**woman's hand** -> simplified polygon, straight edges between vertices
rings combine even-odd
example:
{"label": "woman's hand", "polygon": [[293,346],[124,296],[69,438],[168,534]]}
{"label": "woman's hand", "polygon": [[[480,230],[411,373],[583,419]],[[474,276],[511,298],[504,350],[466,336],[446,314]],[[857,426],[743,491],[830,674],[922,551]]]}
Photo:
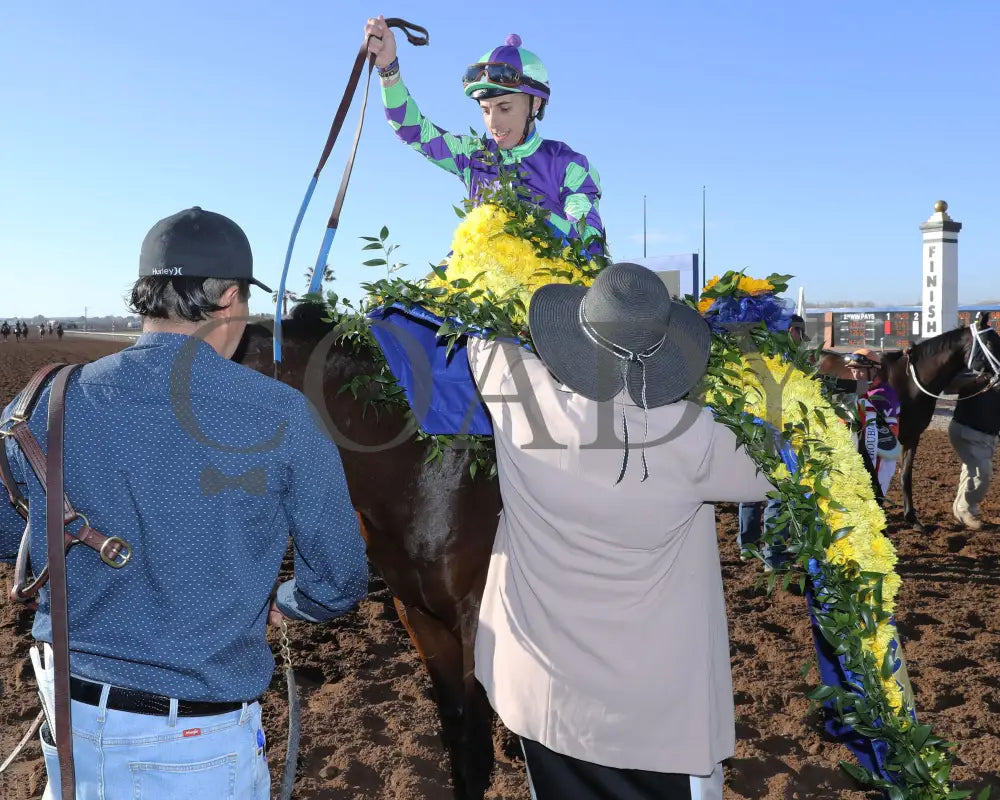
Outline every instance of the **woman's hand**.
{"label": "woman's hand", "polygon": [[384,16],[380,14],[378,18],[369,18],[365,27],[365,35],[368,48],[368,52],[375,55],[375,65],[380,68],[386,67],[396,58],[397,48],[395,38],[391,29],[386,23]]}

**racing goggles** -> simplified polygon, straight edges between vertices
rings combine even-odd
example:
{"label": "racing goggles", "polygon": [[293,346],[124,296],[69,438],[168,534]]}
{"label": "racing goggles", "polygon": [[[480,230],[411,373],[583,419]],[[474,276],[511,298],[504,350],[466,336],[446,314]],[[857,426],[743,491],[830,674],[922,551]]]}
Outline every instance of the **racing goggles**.
{"label": "racing goggles", "polygon": [[882,365],[868,357],[860,354],[852,353],[844,356],[844,359],[848,366],[860,369],[879,369]]}
{"label": "racing goggles", "polygon": [[514,89],[524,86],[547,92],[549,88],[543,84],[525,76],[510,64],[499,62],[480,62],[469,66],[463,76],[463,87],[481,81],[485,75],[487,82],[503,88]]}

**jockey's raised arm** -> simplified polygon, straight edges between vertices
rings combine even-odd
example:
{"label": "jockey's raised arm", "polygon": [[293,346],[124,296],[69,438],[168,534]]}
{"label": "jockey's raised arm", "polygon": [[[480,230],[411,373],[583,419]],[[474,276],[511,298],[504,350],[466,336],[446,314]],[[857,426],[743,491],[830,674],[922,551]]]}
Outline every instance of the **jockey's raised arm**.
{"label": "jockey's raised arm", "polygon": [[596,239],[588,247],[594,253],[603,252],[604,227],[598,210],[601,193],[599,176],[586,157],[561,142],[541,138],[535,122],[543,118],[549,95],[547,70],[535,54],[523,48],[517,34],[509,35],[504,45],[493,49],[467,68],[463,78],[465,95],[477,101],[491,138],[485,140],[475,136],[452,134],[429,120],[421,111],[400,76],[394,36],[382,17],[368,20],[365,31],[380,77],[387,120],[398,138],[425,156],[431,162],[462,179],[470,199],[476,200],[483,188],[495,183],[502,168],[516,167],[515,184],[527,188],[531,197],[550,214],[549,221],[566,238]]}

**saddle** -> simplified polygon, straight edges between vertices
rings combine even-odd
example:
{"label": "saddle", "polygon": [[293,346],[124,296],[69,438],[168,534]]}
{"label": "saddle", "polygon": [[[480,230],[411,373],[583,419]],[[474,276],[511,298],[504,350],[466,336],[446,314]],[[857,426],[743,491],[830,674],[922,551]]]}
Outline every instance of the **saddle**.
{"label": "saddle", "polygon": [[[81,365],[59,364],[49,364],[36,372],[21,393],[9,417],[0,421],[0,479],[19,514],[28,522],[29,503],[13,478],[3,439],[10,438],[19,446],[45,492],[47,564],[37,577],[29,578],[30,525],[26,526],[17,555],[11,599],[24,603],[32,602],[44,584],[50,581],[50,611],[54,660],[55,716],[54,725],[63,800],[75,800],[75,773],[73,764],[68,631],[68,606],[65,557],[69,547],[81,542],[94,549],[105,563],[114,568],[123,567],[131,557],[131,547],[122,538],[106,536],[91,526],[88,519],[74,508],[64,491],[63,455],[66,389],[72,375]],[[53,375],[48,407],[47,424],[48,453],[44,453],[28,426],[28,422],[43,390]],[[67,526],[79,519],[83,525],[74,532],[68,532]]]}

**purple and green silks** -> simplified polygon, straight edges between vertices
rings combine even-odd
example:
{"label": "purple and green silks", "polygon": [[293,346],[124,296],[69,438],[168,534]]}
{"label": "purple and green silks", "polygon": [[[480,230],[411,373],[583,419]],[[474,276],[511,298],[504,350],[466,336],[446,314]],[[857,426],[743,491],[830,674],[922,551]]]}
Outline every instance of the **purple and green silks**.
{"label": "purple and green silks", "polygon": [[484,156],[482,140],[476,137],[454,135],[433,124],[421,112],[403,82],[381,88],[387,118],[396,135],[435,164],[460,178],[466,186],[469,199],[475,200],[481,189],[497,181],[498,168],[486,161],[518,166],[520,177],[516,182],[538,196],[537,203],[551,213],[550,221],[560,233],[570,238],[588,238],[596,234],[603,236],[605,230],[597,209],[601,193],[598,173],[586,158],[562,142],[542,139],[535,128],[526,142],[508,150],[499,149],[493,140],[487,140],[488,160]]}
{"label": "purple and green silks", "polygon": [[[421,113],[402,81],[382,89],[387,119],[398,137],[433,163],[459,177],[466,186],[469,199],[476,200],[481,190],[498,180],[498,162],[504,166],[517,165],[519,177],[515,182],[528,188],[540,206],[551,213],[549,221],[560,235],[569,239],[600,235],[588,248],[592,254],[602,253],[604,229],[597,209],[601,193],[598,175],[586,158],[563,143],[541,138],[535,130],[525,143],[509,150],[500,150],[492,139],[486,143],[490,158],[485,157],[482,139],[472,136],[456,136],[431,123]],[[396,306],[377,309],[368,316],[375,322],[372,330],[386,358],[391,373],[402,386],[425,434],[492,434],[492,423],[479,397],[466,360],[464,340],[457,343],[446,357],[446,347],[435,334],[443,320],[423,309],[406,309]],[[419,367],[410,355],[418,350],[422,354]]]}

